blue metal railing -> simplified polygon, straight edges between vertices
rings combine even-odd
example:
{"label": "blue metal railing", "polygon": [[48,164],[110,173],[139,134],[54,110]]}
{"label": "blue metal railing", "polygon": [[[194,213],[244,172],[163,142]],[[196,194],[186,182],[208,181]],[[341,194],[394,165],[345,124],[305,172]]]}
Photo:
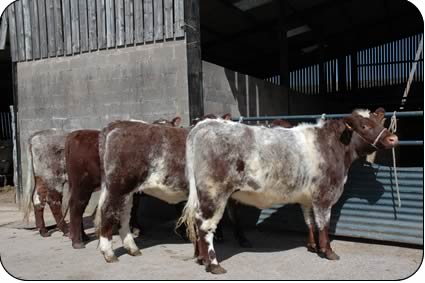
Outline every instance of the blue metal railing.
{"label": "blue metal railing", "polygon": [[[233,118],[233,121],[238,121],[242,120],[243,122],[250,121],[272,121],[277,119],[290,120],[306,121],[315,120],[319,119],[323,117],[326,119],[336,119],[345,117],[351,114],[316,114],[314,115],[294,115],[272,116],[248,117],[244,117],[242,116],[237,118]],[[418,117],[423,116],[424,112],[422,111],[406,111],[402,112],[396,112],[397,118],[414,117]],[[424,142],[420,140],[408,140],[404,141],[399,141],[399,146],[423,146]],[[386,112],[384,117],[392,117],[393,112]]]}

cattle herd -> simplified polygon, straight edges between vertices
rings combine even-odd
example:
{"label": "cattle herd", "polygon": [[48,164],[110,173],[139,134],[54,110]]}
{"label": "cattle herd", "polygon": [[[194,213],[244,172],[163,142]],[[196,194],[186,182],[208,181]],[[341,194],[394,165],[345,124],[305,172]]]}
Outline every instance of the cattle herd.
{"label": "cattle herd", "polygon": [[[171,121],[160,119],[151,124],[141,121],[114,121],[101,130],[80,130],[69,132],[52,129],[40,131],[31,136],[28,143],[28,196],[23,210],[27,219],[33,206],[37,228],[42,236],[50,236],[43,219],[43,208],[48,204],[61,231],[70,237],[73,248],[83,248],[88,238],[84,231],[82,219],[84,211],[94,191],[101,189],[95,219],[96,234],[99,239],[99,249],[108,263],[118,260],[112,249],[112,233],[117,226],[124,247],[133,257],[141,253],[134,240],[131,228],[138,228],[134,206],[138,203],[137,193],[143,193],[175,205],[187,201],[175,228],[185,232],[194,245],[194,253],[197,263],[205,265],[207,271],[216,274],[227,272],[219,265],[213,245],[213,240],[226,207],[235,230],[235,235],[241,246],[250,246],[239,224],[238,202],[264,209],[276,204],[297,203],[301,205],[308,231],[307,249],[329,260],[340,259],[331,247],[328,233],[331,209],[341,195],[352,162],[379,149],[388,149],[398,145],[398,138],[382,126],[385,110],[379,107],[374,113],[368,110],[354,110],[349,116],[335,120],[320,119],[314,124],[303,124],[293,127],[287,121],[277,120],[268,127],[233,122],[228,114],[220,118],[210,114],[192,121],[192,126],[185,128],[179,127],[181,120],[178,116]],[[62,207],[69,211],[70,223],[66,223]],[[63,200],[63,192],[68,188],[69,199]],[[318,244],[315,239],[316,227],[318,231]]]}

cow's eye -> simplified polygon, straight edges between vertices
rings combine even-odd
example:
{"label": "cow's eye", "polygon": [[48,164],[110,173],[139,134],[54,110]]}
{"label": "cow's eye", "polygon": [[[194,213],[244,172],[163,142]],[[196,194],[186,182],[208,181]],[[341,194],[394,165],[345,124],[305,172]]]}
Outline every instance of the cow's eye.
{"label": "cow's eye", "polygon": [[371,127],[365,124],[363,126],[362,124],[362,129],[365,130],[369,130]]}

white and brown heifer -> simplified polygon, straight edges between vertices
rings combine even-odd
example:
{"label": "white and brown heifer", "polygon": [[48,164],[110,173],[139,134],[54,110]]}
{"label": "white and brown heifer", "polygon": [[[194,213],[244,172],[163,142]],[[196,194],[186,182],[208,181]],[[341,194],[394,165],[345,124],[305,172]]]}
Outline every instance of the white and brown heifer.
{"label": "white and brown heifer", "polygon": [[190,237],[195,246],[195,255],[200,263],[206,265],[208,271],[215,273],[226,272],[218,263],[213,246],[213,235],[229,198],[260,208],[267,208],[276,204],[297,203],[301,204],[306,222],[309,228],[308,249],[316,251],[313,229],[315,223],[319,231],[319,253],[329,259],[339,259],[331,249],[328,231],[331,209],[342,194],[348,171],[353,161],[378,149],[386,149],[396,146],[398,142],[397,136],[392,134],[379,123],[383,118],[384,111],[382,107],[373,113],[367,110],[355,110],[351,115],[339,120],[319,121],[316,125],[303,124],[290,129],[257,127],[221,120],[207,120],[199,123],[190,133],[187,140],[186,169],[190,189],[189,198],[179,223],[186,223]]}
{"label": "white and brown heifer", "polygon": [[62,207],[62,200],[64,187],[67,183],[67,177],[65,168],[64,147],[66,137],[68,133],[61,130],[51,129],[34,133],[28,140],[28,151],[27,156],[28,160],[27,179],[27,190],[25,202],[23,207],[24,213],[24,217],[27,221],[33,204],[36,226],[42,237],[51,236],[45,225],[44,218],[44,207],[48,204],[55,219],[58,228],[65,234],[67,234],[67,225],[63,218]]}
{"label": "white and brown heifer", "polygon": [[150,124],[113,122],[102,130],[99,139],[99,151],[102,174],[102,190],[98,206],[98,211],[96,215],[96,225],[99,236],[99,247],[107,262],[117,261],[112,249],[112,229],[114,224],[120,224],[119,233],[123,242],[124,247],[130,255],[140,255],[141,253],[135,243],[129,227],[130,214],[134,192],[142,192],[172,204],[176,204],[187,199],[188,191],[184,172],[185,164],[185,143],[188,130],[182,128],[166,127]]}
{"label": "white and brown heifer", "polygon": [[[72,132],[66,137],[65,148],[66,170],[68,175],[70,195],[69,203],[70,217],[70,237],[72,241],[72,246],[77,249],[85,247],[84,242],[90,238],[85,234],[83,224],[83,214],[90,200],[92,193],[96,191],[100,188],[101,180],[101,176],[99,152],[99,135],[100,131],[96,130],[86,130],[77,130]],[[179,126],[181,119],[179,116],[170,121],[163,119],[157,120],[152,123],[156,124],[175,127]],[[132,213],[131,218],[131,227],[134,229],[139,229],[137,222],[136,208]],[[120,124],[131,123],[147,123],[142,121],[121,121]],[[138,204],[139,196],[135,196],[133,205],[137,208]]]}

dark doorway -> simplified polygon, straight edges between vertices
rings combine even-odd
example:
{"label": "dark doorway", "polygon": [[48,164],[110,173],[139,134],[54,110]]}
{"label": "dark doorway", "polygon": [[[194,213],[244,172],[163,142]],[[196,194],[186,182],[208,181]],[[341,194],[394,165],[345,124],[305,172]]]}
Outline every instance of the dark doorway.
{"label": "dark doorway", "polygon": [[13,149],[12,120],[10,106],[13,105],[13,90],[12,67],[12,62],[10,52],[10,46],[7,39],[4,49],[0,50],[0,189],[7,185],[13,185]]}

